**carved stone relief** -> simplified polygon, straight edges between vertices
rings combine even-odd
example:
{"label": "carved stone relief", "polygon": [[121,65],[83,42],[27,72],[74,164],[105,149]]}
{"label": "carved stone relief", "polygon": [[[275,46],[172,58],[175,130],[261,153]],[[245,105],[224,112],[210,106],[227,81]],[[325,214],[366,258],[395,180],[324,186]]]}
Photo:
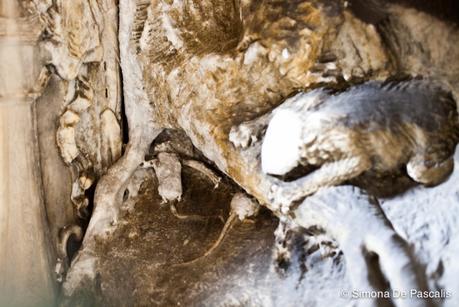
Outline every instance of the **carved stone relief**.
{"label": "carved stone relief", "polygon": [[[0,63],[2,70],[22,78],[0,77],[2,141],[5,145],[1,187],[17,181],[31,187],[29,201],[39,200],[32,215],[41,219],[35,228],[41,246],[42,274],[48,275],[50,293],[59,288],[62,306],[75,304],[120,305],[124,303],[146,305],[332,305],[452,306],[451,300],[421,299],[357,300],[340,297],[339,291],[411,290],[454,291],[458,281],[443,266],[457,272],[451,258],[456,250],[455,218],[449,218],[443,195],[452,203],[451,215],[457,216],[454,181],[457,176],[459,53],[457,26],[437,11],[428,13],[423,5],[404,1],[363,1],[177,0],[9,0],[16,8],[14,12],[1,3],[0,34],[0,56],[13,59]],[[134,285],[115,292],[123,267],[132,268]],[[20,101],[32,107],[14,123],[10,103]],[[19,152],[31,145],[15,173],[9,167],[12,153]],[[0,235],[11,242],[11,228],[2,223]],[[5,203],[18,196],[21,190],[6,189]],[[3,209],[2,222],[13,216]],[[439,211],[429,212],[428,201]],[[435,254],[447,249],[445,256]]]}

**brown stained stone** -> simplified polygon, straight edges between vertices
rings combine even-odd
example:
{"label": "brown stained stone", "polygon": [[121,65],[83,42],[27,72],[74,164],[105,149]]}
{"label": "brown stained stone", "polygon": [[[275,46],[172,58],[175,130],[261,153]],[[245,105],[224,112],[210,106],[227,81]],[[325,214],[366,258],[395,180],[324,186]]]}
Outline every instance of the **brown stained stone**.
{"label": "brown stained stone", "polygon": [[[193,220],[182,220],[172,214],[168,204],[161,204],[161,197],[157,194],[157,180],[151,172],[142,184],[133,208],[125,212],[113,234],[97,244],[96,253],[99,260],[95,287],[87,284],[63,306],[277,306],[281,305],[292,306],[320,306],[336,301],[337,294],[334,287],[349,288],[339,250],[326,255],[308,231],[300,230],[291,231],[285,244],[291,253],[290,260],[286,267],[287,275],[279,273],[274,255],[274,232],[279,222],[268,210],[262,210],[259,215],[243,222],[237,221],[230,229],[220,245],[209,256],[200,258],[212,246],[219,236],[224,224],[216,215],[227,219],[231,198],[239,189],[225,177],[215,191],[211,182],[202,174],[185,166],[182,173],[184,188],[183,200],[176,205],[179,215],[193,215]],[[334,244],[326,241],[320,244]]]}
{"label": "brown stained stone", "polygon": [[222,222],[217,216],[227,217],[231,198],[237,188],[226,180],[219,188],[212,190],[212,184],[200,174],[186,167],[183,170],[184,196],[177,206],[177,211],[184,216],[189,214],[202,216],[203,220],[180,220],[172,214],[168,204],[161,205],[161,199],[156,190],[156,179],[151,177],[142,184],[140,196],[133,211],[125,214],[123,225],[116,230],[110,240],[98,248],[101,258],[100,275],[101,297],[97,298],[101,305],[120,306],[139,306],[190,303],[209,294],[199,287],[210,287],[214,283],[218,283],[220,271],[228,271],[229,267],[239,272],[250,263],[252,258],[269,257],[276,221],[266,212],[260,216],[252,223],[237,223],[214,254],[190,264],[183,264],[203,255],[218,237],[223,226]]}
{"label": "brown stained stone", "polygon": [[214,253],[191,264],[186,263],[203,255],[219,236],[223,223],[217,216],[227,218],[230,201],[237,188],[226,180],[216,189],[212,191],[212,184],[202,175],[186,167],[183,170],[184,196],[177,206],[177,211],[183,215],[189,214],[202,216],[203,220],[180,220],[172,214],[167,204],[160,205],[161,199],[156,190],[157,183],[155,178],[150,177],[143,184],[134,210],[125,214],[119,227],[108,241],[104,241],[98,248],[101,262],[99,279],[100,291],[95,297],[97,306],[132,306],[199,305],[198,303],[209,299],[211,293],[221,287],[230,288],[236,286],[234,278],[225,279],[226,274],[234,276],[245,274],[251,265],[257,267],[246,277],[254,279],[266,273],[270,263],[273,232],[277,224],[276,220],[266,211],[251,221],[243,223],[237,222]]}

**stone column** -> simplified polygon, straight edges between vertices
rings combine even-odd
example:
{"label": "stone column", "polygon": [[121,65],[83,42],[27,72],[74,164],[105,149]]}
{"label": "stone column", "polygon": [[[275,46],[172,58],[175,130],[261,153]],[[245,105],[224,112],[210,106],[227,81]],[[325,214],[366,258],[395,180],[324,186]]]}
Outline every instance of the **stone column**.
{"label": "stone column", "polygon": [[15,0],[2,0],[0,23],[0,306],[53,306],[55,302],[55,286],[52,270],[53,249],[50,241],[46,211],[44,203],[36,125],[34,84],[36,84],[40,74],[37,43],[39,33],[35,32],[37,21],[32,17],[23,17],[17,12]]}

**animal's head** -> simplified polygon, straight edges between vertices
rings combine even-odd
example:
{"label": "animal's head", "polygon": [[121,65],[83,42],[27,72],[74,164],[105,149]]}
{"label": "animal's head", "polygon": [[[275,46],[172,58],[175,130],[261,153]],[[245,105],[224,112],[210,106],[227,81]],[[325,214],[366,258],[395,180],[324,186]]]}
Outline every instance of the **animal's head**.
{"label": "animal's head", "polygon": [[300,150],[302,141],[302,126],[303,124],[298,112],[288,109],[279,109],[275,114],[269,124],[262,145],[261,159],[263,172],[274,175],[284,175],[296,167],[299,163],[301,156]]}
{"label": "animal's head", "polygon": [[300,93],[288,99],[276,110],[269,124],[263,141],[261,158],[263,172],[274,175],[284,175],[292,170],[299,165],[302,158],[302,149],[306,146],[311,146],[317,137],[317,131],[321,129],[321,114],[313,109],[321,104],[328,94],[320,90],[316,90],[309,93]]}

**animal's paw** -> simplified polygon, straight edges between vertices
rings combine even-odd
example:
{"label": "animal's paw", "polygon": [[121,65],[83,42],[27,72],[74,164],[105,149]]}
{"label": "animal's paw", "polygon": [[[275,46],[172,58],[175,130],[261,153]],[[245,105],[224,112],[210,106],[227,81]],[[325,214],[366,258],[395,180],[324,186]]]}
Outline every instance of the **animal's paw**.
{"label": "animal's paw", "polygon": [[270,189],[268,197],[272,205],[275,209],[280,210],[282,214],[287,214],[293,202],[297,200],[296,196],[294,192],[290,187],[285,184],[273,184]]}
{"label": "animal's paw", "polygon": [[325,233],[320,233],[318,234],[305,234],[304,237],[305,242],[303,246],[305,253],[309,255],[319,252],[319,254],[322,259],[329,258],[334,258],[342,256],[342,252],[339,248],[339,245],[335,240]]}
{"label": "animal's paw", "polygon": [[233,197],[230,204],[232,212],[237,215],[240,221],[243,221],[250,217],[255,216],[258,214],[260,207],[259,203],[243,193],[236,193]]}
{"label": "animal's paw", "polygon": [[258,137],[257,137],[256,133],[251,125],[246,123],[240,124],[242,125],[232,127],[229,135],[229,139],[233,144],[236,148],[246,148],[250,146],[252,144],[258,141]]}

